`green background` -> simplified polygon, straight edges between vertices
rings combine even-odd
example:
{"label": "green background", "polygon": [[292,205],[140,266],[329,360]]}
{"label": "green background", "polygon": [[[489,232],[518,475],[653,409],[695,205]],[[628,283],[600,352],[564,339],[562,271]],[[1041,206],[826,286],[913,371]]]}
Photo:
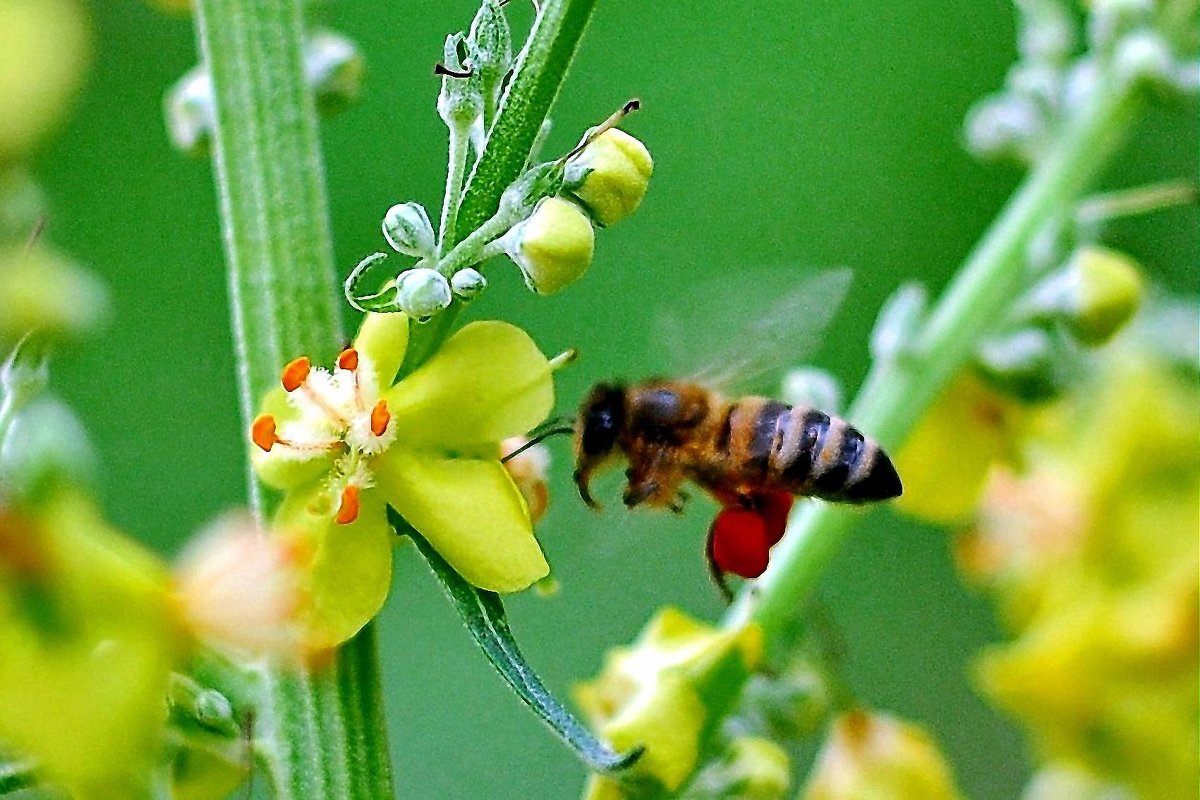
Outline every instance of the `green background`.
{"label": "green background", "polygon": [[[857,275],[846,306],[812,359],[853,387],[865,372],[867,335],[880,302],[903,281],[918,279],[940,289],[1015,186],[1019,170],[974,162],[960,147],[961,119],[974,100],[998,88],[1014,56],[1012,8],[1000,0],[894,2],[827,0],[738,3],[605,1],[600,6],[559,104],[547,152],[558,153],[630,95],[641,96],[645,110],[627,126],[648,144],[657,164],[650,192],[638,215],[599,236],[593,270],[576,288],[548,300],[527,295],[510,264],[492,265],[493,287],[472,313],[504,317],[525,326],[549,352],[578,346],[584,359],[561,377],[559,411],[568,413],[591,382],[607,377],[642,378],[670,346],[649,333],[648,320],[718,279],[731,309],[693,321],[736,333],[748,298],[768,306],[772,289],[807,268],[851,265]],[[197,61],[189,22],[130,0],[93,0],[96,62],[71,117],[38,159],[37,173],[50,198],[50,239],[96,270],[112,288],[116,314],[107,330],[57,362],[56,386],[81,414],[103,459],[102,488],[108,511],[120,526],[167,552],[244,496],[243,435],[238,422],[223,270],[210,165],[170,150],[160,121],[162,91]],[[955,578],[947,535],[882,510],[868,516],[823,582],[819,607],[841,637],[845,675],[864,703],[922,722],[936,732],[970,797],[1011,798],[1023,783],[1029,761],[1020,733],[972,693],[968,667],[979,648],[1002,637],[988,603]],[[386,694],[401,794],[410,797],[575,797],[584,772],[491,673],[411,549],[398,554],[395,587],[382,621]],[[598,669],[604,649],[631,639],[655,608],[668,603],[713,620],[723,609],[705,574],[702,541],[711,513],[699,505],[680,518],[617,509],[615,482],[600,484],[610,509],[598,516],[582,508],[569,485],[569,444],[555,440],[552,508],[540,531],[563,591],[551,600],[520,596],[509,603],[514,626],[530,658],[559,693]],[[338,265],[343,271],[383,245],[377,222],[390,203],[413,199],[437,209],[444,175],[444,128],[432,110],[438,84],[431,71],[446,32],[465,27],[474,9],[470,1],[332,3],[324,17],[360,44],[370,68],[361,103],[322,127]],[[1105,182],[1113,186],[1196,173],[1195,106],[1154,112]],[[1178,290],[1196,290],[1197,215],[1189,208],[1115,226],[1110,240],[1133,251],[1159,279]],[[521,33],[530,11],[514,1],[512,16]]]}

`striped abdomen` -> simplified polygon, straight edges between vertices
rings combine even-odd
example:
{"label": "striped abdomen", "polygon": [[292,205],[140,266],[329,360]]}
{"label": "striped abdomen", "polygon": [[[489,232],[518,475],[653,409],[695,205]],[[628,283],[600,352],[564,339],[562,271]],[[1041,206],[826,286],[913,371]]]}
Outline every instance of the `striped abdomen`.
{"label": "striped abdomen", "polygon": [[827,500],[845,502],[866,502],[890,499],[901,495],[902,484],[891,460],[878,444],[840,418],[812,409],[759,398],[745,398],[730,404],[727,427],[717,435],[729,437],[725,442],[717,442],[719,449],[726,450],[736,472],[748,483],[766,484],[798,495],[811,495]]}

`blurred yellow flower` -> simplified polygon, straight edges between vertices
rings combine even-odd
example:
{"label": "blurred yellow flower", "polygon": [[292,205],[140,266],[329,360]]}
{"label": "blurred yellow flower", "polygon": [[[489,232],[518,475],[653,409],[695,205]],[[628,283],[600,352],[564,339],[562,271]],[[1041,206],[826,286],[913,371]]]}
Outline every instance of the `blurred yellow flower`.
{"label": "blurred yellow flower", "polygon": [[545,576],[549,568],[533,534],[528,506],[498,456],[500,440],[525,433],[546,418],[553,404],[552,366],[524,331],[502,322],[474,322],[454,334],[426,364],[393,385],[407,346],[408,317],[398,313],[367,317],[353,346],[342,353],[333,371],[312,367],[306,358],[295,359],[282,371],[282,388],[269,393],[251,431],[254,467],[264,483],[289,492],[275,519],[275,528],[306,540],[314,555],[306,586],[308,644],[315,649],[332,647],[349,638],[378,612],[390,584],[392,538],[385,511],[389,504],[467,580],[482,589],[506,593],[524,589]]}
{"label": "blurred yellow flower", "polygon": [[80,5],[72,0],[0,0],[0,163],[26,155],[62,117],[69,102],[79,87],[90,55],[90,36],[86,17]]}
{"label": "blurred yellow flower", "polygon": [[960,560],[969,575],[994,590],[1016,639],[988,650],[978,665],[983,692],[1027,725],[1043,758],[1125,786],[1147,800],[1192,796],[1200,779],[1197,693],[1200,614],[1200,448],[1200,393],[1193,375],[1181,375],[1141,354],[1124,349],[1112,351],[1092,382],[1034,418],[1025,447],[1026,472],[997,471],[987,490],[977,527],[960,546]]}
{"label": "blurred yellow flower", "polygon": [[107,526],[89,500],[64,490],[33,509],[0,508],[0,687],[0,739],[34,758],[43,774],[80,798],[139,797],[161,746],[166,715],[165,694],[170,671],[182,663],[189,641],[177,621],[168,594],[168,574],[157,560]]}
{"label": "blurred yellow flower", "polygon": [[[733,631],[717,629],[691,618],[669,606],[652,619],[632,646],[611,650],[599,677],[575,687],[575,698],[601,736],[618,752],[626,752],[641,745],[646,751],[622,780],[647,781],[669,792],[677,790],[696,768],[703,736],[709,725],[719,718],[711,693],[729,685],[740,685],[743,678],[758,665],[762,653],[761,629],[752,625]],[[611,778],[593,778],[587,797],[623,797],[620,785]]]}
{"label": "blurred yellow flower", "polygon": [[802,795],[803,800],[954,800],[960,797],[949,768],[933,739],[920,727],[884,714],[856,710],[843,714],[833,721],[828,737],[820,752]]}
{"label": "blurred yellow flower", "polygon": [[989,471],[994,463],[1011,458],[1016,434],[1023,423],[1024,412],[1016,402],[991,388],[974,374],[965,371],[949,384],[922,419],[897,457],[897,471],[904,476],[905,491],[894,503],[905,513],[939,523],[966,522],[975,510]]}

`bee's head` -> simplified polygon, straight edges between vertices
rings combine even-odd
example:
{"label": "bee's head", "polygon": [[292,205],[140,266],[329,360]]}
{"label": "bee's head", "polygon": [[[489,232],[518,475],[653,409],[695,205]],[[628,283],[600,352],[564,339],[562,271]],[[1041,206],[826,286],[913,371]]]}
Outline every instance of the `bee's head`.
{"label": "bee's head", "polygon": [[581,496],[588,505],[597,507],[588,490],[588,483],[591,473],[614,453],[625,423],[625,404],[626,392],[624,387],[610,384],[598,384],[589,394],[580,407],[574,447],[575,459],[575,477]]}

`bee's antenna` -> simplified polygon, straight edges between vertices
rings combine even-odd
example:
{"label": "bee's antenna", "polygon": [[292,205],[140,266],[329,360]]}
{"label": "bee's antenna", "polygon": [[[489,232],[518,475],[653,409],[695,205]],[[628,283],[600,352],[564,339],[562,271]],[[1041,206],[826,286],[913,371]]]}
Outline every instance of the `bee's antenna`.
{"label": "bee's antenna", "polygon": [[560,417],[546,423],[554,427],[545,428],[533,434],[527,442],[501,458],[499,462],[504,463],[548,438],[555,435],[573,434],[575,430],[574,425],[563,423],[568,418]]}

